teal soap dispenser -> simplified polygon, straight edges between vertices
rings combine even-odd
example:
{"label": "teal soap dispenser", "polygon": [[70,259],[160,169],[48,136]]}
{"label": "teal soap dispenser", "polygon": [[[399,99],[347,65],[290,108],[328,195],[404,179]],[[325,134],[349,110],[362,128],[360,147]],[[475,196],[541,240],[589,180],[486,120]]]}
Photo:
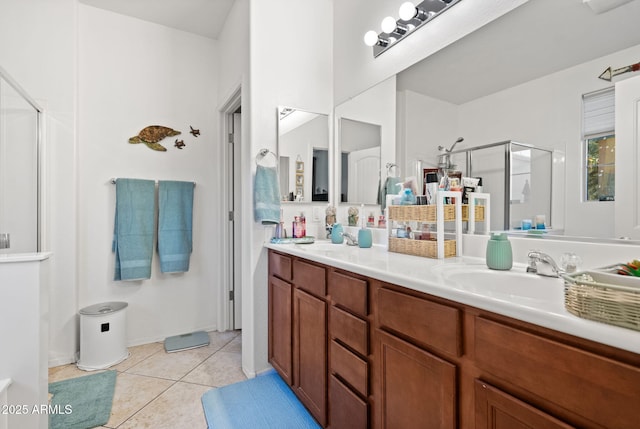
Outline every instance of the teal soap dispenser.
{"label": "teal soap dispenser", "polygon": [[493,233],[487,243],[486,254],[486,264],[490,269],[499,270],[511,270],[513,263],[512,249],[511,244],[508,239],[506,233]]}
{"label": "teal soap dispenser", "polygon": [[[372,248],[372,231],[366,227],[365,218],[364,220],[364,214],[361,218],[361,227],[358,232],[358,244],[360,248]],[[364,203],[361,206],[361,213],[364,213]]]}
{"label": "teal soap dispenser", "polygon": [[333,244],[342,244],[344,239],[343,234],[343,227],[340,223],[336,223],[332,226],[331,235],[331,240]]}

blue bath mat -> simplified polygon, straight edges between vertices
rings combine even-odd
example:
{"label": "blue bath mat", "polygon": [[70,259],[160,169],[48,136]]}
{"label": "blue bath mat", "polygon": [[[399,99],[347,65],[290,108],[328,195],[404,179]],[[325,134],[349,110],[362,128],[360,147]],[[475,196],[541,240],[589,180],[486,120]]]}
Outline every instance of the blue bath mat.
{"label": "blue bath mat", "polygon": [[179,335],[166,338],[164,344],[165,351],[168,353],[192,349],[207,346],[211,343],[207,332],[201,331]]}
{"label": "blue bath mat", "polygon": [[49,393],[53,394],[51,405],[61,412],[50,414],[49,429],[83,429],[92,428],[106,424],[110,418],[116,380],[117,372],[112,370],[66,380],[55,382],[49,384]]}
{"label": "blue bath mat", "polygon": [[279,376],[274,370],[269,373],[241,382],[208,391],[202,397],[202,402],[209,429],[321,429],[318,424],[296,397],[290,388]]}

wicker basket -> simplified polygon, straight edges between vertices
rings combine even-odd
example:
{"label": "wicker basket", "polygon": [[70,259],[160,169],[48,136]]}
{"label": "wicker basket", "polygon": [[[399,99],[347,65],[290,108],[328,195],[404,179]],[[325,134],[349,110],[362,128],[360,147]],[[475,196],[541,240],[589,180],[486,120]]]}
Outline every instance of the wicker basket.
{"label": "wicker basket", "polygon": [[[417,221],[429,223],[435,223],[437,218],[436,213],[436,205],[408,205],[404,206],[392,205],[389,208],[389,219],[402,222],[411,221]],[[455,221],[455,205],[448,204],[444,206],[444,221]],[[484,221],[485,213],[484,215],[485,206],[475,206],[475,218],[476,222]],[[462,220],[467,222],[469,214],[469,209],[468,205],[462,205]]]}
{"label": "wicker basket", "polygon": [[[395,205],[391,205],[389,208],[389,220],[404,222],[411,221],[418,221],[428,223],[435,223],[437,218],[436,209],[436,205],[407,205],[403,206]],[[455,220],[455,205],[444,205],[444,221],[450,221]]]}
{"label": "wicker basket", "polygon": [[[564,276],[565,280],[564,292],[565,298],[565,308],[571,313],[579,317],[618,326],[640,331],[640,279],[620,276],[626,285],[614,284],[616,275],[609,274],[612,283],[602,283],[602,276],[608,274],[599,272],[587,272]],[[587,273],[591,278],[585,277]],[[637,286],[631,285],[637,282]]]}
{"label": "wicker basket", "polygon": [[[437,258],[437,240],[417,240],[389,237],[389,245],[388,250],[393,252],[432,258]],[[444,257],[451,257],[456,256],[456,240],[444,240]]]}
{"label": "wicker basket", "polygon": [[[475,208],[475,220],[476,222],[480,222],[484,221],[485,215],[485,206],[480,205],[476,205]],[[469,207],[466,203],[461,206],[462,216],[462,221],[468,221],[469,219]]]}

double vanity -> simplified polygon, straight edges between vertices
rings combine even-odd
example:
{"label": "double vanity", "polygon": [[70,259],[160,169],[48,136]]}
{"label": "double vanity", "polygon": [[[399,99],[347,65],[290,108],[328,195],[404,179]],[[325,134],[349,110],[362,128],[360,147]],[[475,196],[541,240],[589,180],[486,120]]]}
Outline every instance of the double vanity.
{"label": "double vanity", "polygon": [[388,253],[384,247],[365,249],[322,242],[311,244],[266,244],[269,249],[269,360],[322,427],[337,428],[539,428],[638,428],[637,408],[640,403],[640,332],[576,318],[563,308],[563,280],[526,273],[525,266],[516,264],[511,271],[490,271],[482,258],[466,257],[431,259]]}

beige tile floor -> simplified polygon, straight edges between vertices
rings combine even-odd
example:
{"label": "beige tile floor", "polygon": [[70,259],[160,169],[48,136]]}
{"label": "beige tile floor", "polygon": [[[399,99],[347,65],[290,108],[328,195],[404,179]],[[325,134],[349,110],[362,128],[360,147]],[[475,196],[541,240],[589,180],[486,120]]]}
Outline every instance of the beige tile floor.
{"label": "beige tile floor", "polygon": [[[241,369],[241,331],[229,331],[227,332],[209,332],[210,346],[173,353],[165,353],[163,343],[153,343],[129,348],[130,356],[123,362],[111,368],[118,370],[111,416],[104,428],[132,429],[136,428],[173,429],[179,428],[198,429],[207,427],[201,403],[201,396],[210,389],[227,385],[247,379]],[[49,369],[49,382],[53,382],[91,374],[77,368],[74,363]]]}

